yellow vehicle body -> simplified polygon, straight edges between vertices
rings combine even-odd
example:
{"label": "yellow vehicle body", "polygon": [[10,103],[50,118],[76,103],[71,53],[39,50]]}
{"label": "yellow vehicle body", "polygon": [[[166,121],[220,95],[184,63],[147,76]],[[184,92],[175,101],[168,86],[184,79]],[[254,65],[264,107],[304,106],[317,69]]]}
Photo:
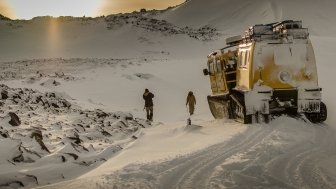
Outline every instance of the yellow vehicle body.
{"label": "yellow vehicle body", "polygon": [[[239,48],[239,53],[237,75],[237,86],[245,90],[252,90],[255,84],[259,81],[263,81],[263,84],[273,88],[280,89],[297,88],[305,84],[308,84],[314,87],[318,86],[317,72],[314,53],[311,42],[308,39],[307,43],[293,44],[267,44],[259,42],[254,42],[242,45]],[[280,74],[286,72],[289,74],[289,81],[283,81],[280,76]],[[244,60],[244,55],[247,58]],[[295,53],[295,49],[298,49]],[[299,62],[299,64],[295,63]]]}
{"label": "yellow vehicle body", "polygon": [[302,27],[301,21],[285,21],[283,22],[266,25],[257,25],[249,29],[244,37],[234,39],[228,42],[228,46],[209,54],[207,63],[208,69],[205,70],[205,74],[209,75],[212,93],[208,98],[210,109],[215,118],[233,118],[241,121],[245,123],[251,123],[254,116],[258,122],[260,116],[268,122],[269,116],[282,113],[293,114],[305,114],[308,119],[313,122],[321,122],[326,120],[327,114],[325,105],[321,101],[321,89],[318,85],[317,71],[315,57],[312,44],[308,37],[308,29]]}

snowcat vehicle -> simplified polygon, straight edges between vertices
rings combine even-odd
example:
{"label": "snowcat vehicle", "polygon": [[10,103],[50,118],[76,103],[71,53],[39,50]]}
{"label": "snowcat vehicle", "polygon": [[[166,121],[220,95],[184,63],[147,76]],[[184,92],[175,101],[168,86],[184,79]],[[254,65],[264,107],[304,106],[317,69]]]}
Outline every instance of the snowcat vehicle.
{"label": "snowcat vehicle", "polygon": [[315,57],[312,44],[309,38],[308,28],[302,28],[302,21],[296,21],[289,20],[280,22],[262,25],[256,25],[251,27],[246,31],[244,36],[236,36],[226,39],[227,46],[208,55],[207,66],[209,68],[203,70],[204,75],[209,75],[212,93],[207,98],[211,112],[216,119],[228,118],[233,119],[246,124],[254,122],[268,122],[271,117],[284,114],[295,116],[299,116],[304,115],[311,123],[319,123],[327,120],[327,109],[325,104],[321,100],[321,93],[322,89],[318,86],[318,81]]}

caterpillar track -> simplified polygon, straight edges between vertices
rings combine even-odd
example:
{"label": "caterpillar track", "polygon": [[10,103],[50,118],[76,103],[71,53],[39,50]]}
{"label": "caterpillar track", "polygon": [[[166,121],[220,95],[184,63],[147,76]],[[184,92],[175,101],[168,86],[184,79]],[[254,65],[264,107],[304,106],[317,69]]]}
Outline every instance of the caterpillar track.
{"label": "caterpillar track", "polygon": [[213,116],[217,119],[229,118],[245,124],[257,122],[268,122],[271,117],[285,114],[295,117],[303,115],[312,123],[319,123],[324,122],[327,118],[327,107],[322,101],[322,89],[318,86],[318,81],[315,57],[313,47],[309,38],[308,28],[302,27],[302,21],[285,20],[281,22],[262,25],[256,25],[251,27],[246,31],[244,36],[236,36],[226,39],[226,47],[210,53],[207,57],[207,69],[203,70],[204,75],[208,75],[210,80],[212,94],[208,96],[209,107]]}

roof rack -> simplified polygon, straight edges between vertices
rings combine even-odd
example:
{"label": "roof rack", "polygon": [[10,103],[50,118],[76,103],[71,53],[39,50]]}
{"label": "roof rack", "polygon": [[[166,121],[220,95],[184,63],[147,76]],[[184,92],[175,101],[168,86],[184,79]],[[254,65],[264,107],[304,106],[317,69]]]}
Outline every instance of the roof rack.
{"label": "roof rack", "polygon": [[285,21],[267,24],[260,24],[250,27],[246,32],[244,37],[244,41],[253,40],[259,41],[267,39],[279,39],[283,37],[292,36],[294,40],[295,39],[305,39],[309,36],[308,29],[306,28],[302,28],[302,21],[285,20]]}
{"label": "roof rack", "polygon": [[238,36],[234,36],[232,37],[226,38],[226,44],[230,46],[234,46],[239,45],[242,41],[243,39],[241,35],[236,35]]}

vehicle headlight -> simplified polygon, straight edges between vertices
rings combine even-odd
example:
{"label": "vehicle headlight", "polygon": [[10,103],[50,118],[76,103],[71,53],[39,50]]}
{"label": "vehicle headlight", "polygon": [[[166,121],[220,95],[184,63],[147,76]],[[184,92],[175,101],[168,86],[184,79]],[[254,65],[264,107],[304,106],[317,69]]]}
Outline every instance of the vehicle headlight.
{"label": "vehicle headlight", "polygon": [[279,75],[279,79],[281,82],[286,83],[290,82],[291,78],[292,78],[291,74],[287,71],[280,71]]}

